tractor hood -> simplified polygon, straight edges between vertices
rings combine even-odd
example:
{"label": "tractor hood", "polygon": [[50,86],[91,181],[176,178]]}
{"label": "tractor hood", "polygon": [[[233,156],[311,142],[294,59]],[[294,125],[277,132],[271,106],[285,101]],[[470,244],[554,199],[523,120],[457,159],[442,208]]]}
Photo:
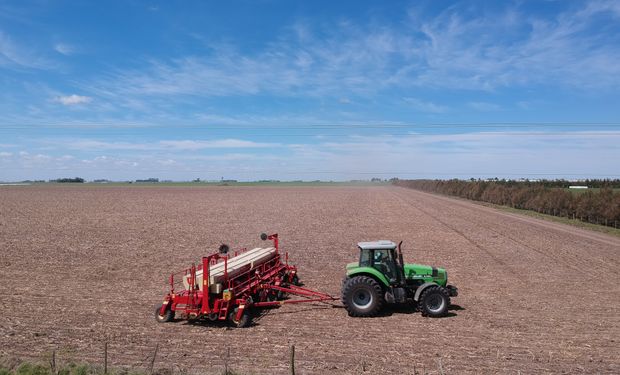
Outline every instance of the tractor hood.
{"label": "tractor hood", "polygon": [[346,269],[347,271],[354,268],[359,267],[359,263],[357,262],[351,262],[353,263],[349,263],[346,265]]}
{"label": "tractor hood", "polygon": [[445,269],[426,265],[416,264],[405,264],[404,267],[405,277],[408,279],[418,279],[423,280],[426,282],[433,281],[440,285],[445,286],[447,283],[447,273]]}

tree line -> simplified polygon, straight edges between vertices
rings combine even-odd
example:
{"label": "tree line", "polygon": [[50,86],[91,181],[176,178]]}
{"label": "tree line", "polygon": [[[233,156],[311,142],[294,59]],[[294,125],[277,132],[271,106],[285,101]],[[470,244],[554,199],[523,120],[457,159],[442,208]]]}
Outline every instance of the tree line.
{"label": "tree line", "polygon": [[[620,191],[613,191],[620,186],[620,180],[590,180],[577,183],[559,180],[526,181],[504,180],[453,180],[393,180],[392,183],[398,186],[433,192],[522,209],[530,210],[551,215],[581,220],[587,222],[620,228]],[[598,188],[595,190],[589,189],[572,192],[564,189],[571,185],[581,185]]]}
{"label": "tree line", "polygon": [[84,179],[79,177],[74,177],[76,178],[59,178],[54,180],[50,180],[50,182],[61,183],[84,183],[85,181]]}

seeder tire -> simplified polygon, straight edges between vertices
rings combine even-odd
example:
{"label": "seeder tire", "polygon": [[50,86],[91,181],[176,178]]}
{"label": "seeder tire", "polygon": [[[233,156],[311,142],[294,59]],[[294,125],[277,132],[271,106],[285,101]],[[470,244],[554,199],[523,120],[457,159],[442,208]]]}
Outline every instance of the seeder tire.
{"label": "seeder tire", "polygon": [[243,328],[249,326],[251,322],[251,318],[249,313],[248,310],[244,310],[244,311],[240,319],[238,320],[235,318],[237,314],[238,310],[238,307],[236,307],[231,311],[229,313],[228,318],[228,322],[231,327],[236,328]]}
{"label": "seeder tire", "polygon": [[342,290],[342,302],[350,316],[355,317],[370,317],[378,315],[384,304],[383,290],[379,284],[372,278],[365,276],[357,276],[346,280],[343,285]]}
{"label": "seeder tire", "polygon": [[421,295],[418,304],[418,308],[423,316],[437,318],[446,316],[448,312],[448,308],[451,302],[448,291],[444,288],[440,286],[431,286],[424,290]]}
{"label": "seeder tire", "polygon": [[301,283],[299,278],[297,274],[295,274],[291,279],[291,284],[297,286],[301,286],[302,283]]}
{"label": "seeder tire", "polygon": [[175,314],[169,307],[164,314],[165,315],[160,315],[160,312],[161,306],[159,306],[155,308],[155,318],[157,322],[162,323],[170,322],[175,319],[174,318]]}

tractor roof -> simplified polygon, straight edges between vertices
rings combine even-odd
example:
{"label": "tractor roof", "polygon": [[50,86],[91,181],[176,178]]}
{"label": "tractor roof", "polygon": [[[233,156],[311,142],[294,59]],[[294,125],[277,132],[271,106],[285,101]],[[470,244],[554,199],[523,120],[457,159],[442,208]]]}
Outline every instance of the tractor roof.
{"label": "tractor roof", "polygon": [[358,247],[363,250],[389,250],[396,249],[397,245],[394,242],[386,240],[380,240],[378,241],[364,242],[360,242],[358,243]]}

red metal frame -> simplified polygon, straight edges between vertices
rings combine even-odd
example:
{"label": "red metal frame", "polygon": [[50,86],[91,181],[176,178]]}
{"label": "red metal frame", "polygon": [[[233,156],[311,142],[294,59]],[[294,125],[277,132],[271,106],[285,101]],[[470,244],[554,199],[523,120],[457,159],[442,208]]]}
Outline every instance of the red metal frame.
{"label": "red metal frame", "polygon": [[[237,313],[234,318],[238,320],[242,318],[245,309],[278,306],[285,304],[291,304],[313,302],[322,302],[336,300],[331,295],[292,285],[297,273],[297,267],[288,264],[288,253],[284,253],[284,263],[280,254],[278,234],[272,234],[266,237],[272,241],[276,250],[275,256],[258,266],[233,277],[229,277],[228,270],[228,254],[215,253],[202,258],[202,262],[198,267],[194,264],[183,272],[182,277],[188,276],[189,288],[175,293],[175,278],[173,273],[169,278],[170,290],[166,296],[159,312],[162,317],[168,309],[180,314],[189,319],[195,319],[206,318],[212,320],[223,320],[227,319],[231,310],[238,308]],[[221,293],[210,293],[209,286],[209,266],[219,262],[224,262],[223,289]],[[279,292],[302,297],[302,299],[286,300],[278,300]],[[196,286],[196,271],[202,269],[202,290]],[[247,250],[241,249],[234,252],[233,257]],[[225,299],[224,292],[231,297]]]}

